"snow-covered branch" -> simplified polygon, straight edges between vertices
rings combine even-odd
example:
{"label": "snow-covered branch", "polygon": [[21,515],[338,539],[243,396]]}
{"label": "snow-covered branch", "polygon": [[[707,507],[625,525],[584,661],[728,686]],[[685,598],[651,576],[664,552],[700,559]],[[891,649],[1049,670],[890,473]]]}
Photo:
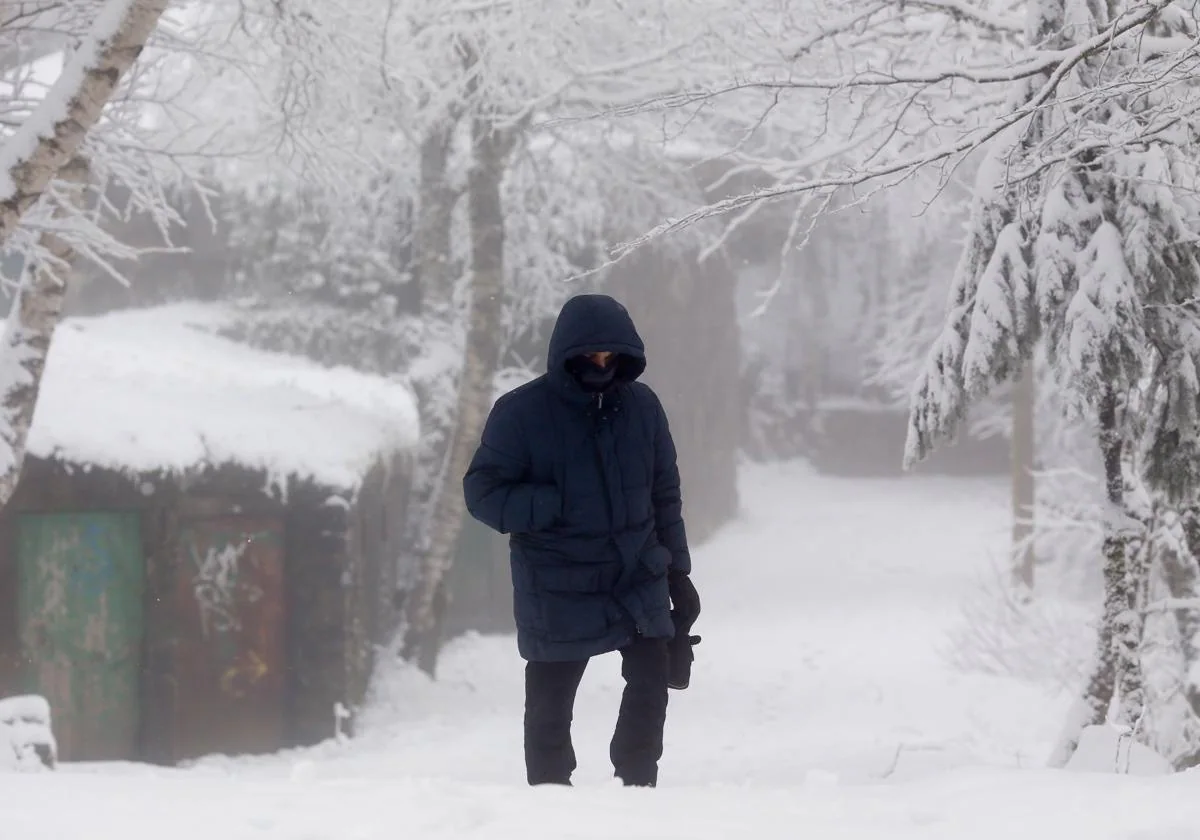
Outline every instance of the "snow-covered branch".
{"label": "snow-covered branch", "polygon": [[[655,239],[676,233],[700,221],[737,212],[759,203],[792,199],[805,194],[868,186],[873,189],[905,181],[913,172],[932,166],[951,168],[1008,131],[1019,130],[1042,111],[1070,99],[1073,110],[1082,110],[1142,81],[1145,74],[1159,71],[1165,85],[1186,79],[1189,63],[1177,54],[1162,57],[1162,68],[1142,65],[1085,91],[1059,89],[1081,66],[1116,48],[1145,48],[1145,28],[1169,2],[1156,0],[1136,5],[1091,36],[1059,49],[1028,48],[1015,59],[993,44],[995,55],[970,62],[959,56],[942,58],[918,37],[911,10],[907,19],[881,5],[841,17],[863,26],[872,15],[892,14],[889,22],[902,20],[901,37],[913,40],[906,46],[847,52],[852,68],[837,76],[807,73],[783,64],[769,74],[743,76],[733,67],[723,84],[696,84],[592,113],[596,119],[636,118],[649,113],[711,112],[727,99],[732,101],[721,116],[729,121],[739,108],[762,148],[773,128],[783,128],[770,101],[784,95],[819,94],[819,98],[795,102],[789,110],[803,114],[840,112],[870,89],[891,90],[894,96],[873,102],[868,112],[891,126],[890,136],[882,133],[875,122],[840,118],[840,125],[825,125],[809,146],[787,161],[776,149],[774,162],[763,169],[776,173],[772,183],[691,209],[614,248],[610,264]],[[1015,20],[987,12],[965,16],[963,3],[908,4],[925,18],[938,13],[977,25],[989,24],[1015,39],[1019,28]],[[834,36],[825,37],[820,20],[804,44],[806,54],[822,46],[830,55],[843,55]],[[1004,89],[1029,80],[1035,87],[1018,107],[999,111]],[[840,156],[840,163],[822,177],[816,177],[801,159]],[[853,150],[867,132],[879,133],[884,140],[866,155]],[[751,94],[766,98],[763,112],[750,116],[753,100],[739,101]],[[1009,167],[1003,173],[1011,184],[1034,173]],[[713,154],[740,158],[744,148],[720,150],[714,143]],[[1178,63],[1166,72],[1167,60]],[[793,131],[791,137],[805,136],[805,132]]]}
{"label": "snow-covered branch", "polygon": [[[1002,11],[994,11],[986,7],[975,6],[963,0],[905,0],[909,5],[915,8],[946,14],[952,18],[970,22],[986,30],[992,30],[1010,36],[1020,37],[1024,32],[1026,23],[1019,14],[1014,13],[1012,8]],[[1011,3],[1009,7],[1017,7],[1018,3]]]}
{"label": "snow-covered branch", "polygon": [[1147,613],[1172,611],[1181,610],[1188,610],[1193,611],[1200,610],[1200,597],[1192,598],[1164,598],[1148,604],[1143,608],[1143,612]]}
{"label": "snow-covered branch", "polygon": [[96,20],[90,35],[74,53],[60,76],[36,110],[4,144],[0,152],[0,243],[6,242],[26,212],[39,200],[55,176],[81,148],[88,133],[100,120],[102,111],[141,52],[166,8],[167,0],[108,0]]}

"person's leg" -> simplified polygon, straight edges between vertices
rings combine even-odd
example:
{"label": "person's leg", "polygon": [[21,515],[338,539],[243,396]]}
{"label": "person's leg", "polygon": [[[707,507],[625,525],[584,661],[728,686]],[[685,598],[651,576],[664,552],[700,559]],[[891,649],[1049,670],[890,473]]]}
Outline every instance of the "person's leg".
{"label": "person's leg", "polygon": [[626,682],[615,732],[610,747],[610,755],[617,776],[628,786],[653,786],[657,785],[658,763],[663,753],[663,736],[668,700],[669,657],[666,639],[650,639],[639,637],[630,645],[620,651],[622,656],[622,674]]}
{"label": "person's leg", "polygon": [[528,781],[530,785],[547,784],[569,785],[571,775],[577,766],[571,738],[571,726],[576,693],[587,664],[587,660],[564,662],[528,662],[526,666],[525,685],[524,746]]}

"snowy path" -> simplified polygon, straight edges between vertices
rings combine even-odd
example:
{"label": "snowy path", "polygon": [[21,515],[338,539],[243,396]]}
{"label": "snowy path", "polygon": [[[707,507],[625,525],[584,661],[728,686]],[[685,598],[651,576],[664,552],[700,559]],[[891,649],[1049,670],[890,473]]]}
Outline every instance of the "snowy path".
{"label": "snowy path", "polygon": [[[908,767],[970,763],[1038,764],[1059,721],[1039,691],[1001,680],[955,674],[941,662],[944,630],[958,619],[962,592],[991,570],[992,555],[1003,551],[1008,531],[1007,488],[1000,483],[955,481],[845,482],[811,476],[803,467],[750,471],[744,484],[745,517],[696,554],[694,575],[705,605],[692,687],[671,697],[662,784],[750,783],[791,785],[803,782],[810,770],[833,771],[847,781],[872,781],[888,773],[900,746],[905,748],[896,776]],[[510,639],[474,639],[454,647],[433,695],[426,686],[395,685],[386,693],[395,704],[378,708],[367,725],[410,757],[396,759],[405,773],[499,783],[522,778],[520,735],[522,671]],[[579,783],[601,783],[611,775],[606,750],[621,691],[618,656],[594,661],[581,688],[576,720]],[[410,704],[416,694],[425,695],[419,708]],[[425,726],[432,717],[440,723],[435,732]]]}
{"label": "snowy path", "polygon": [[138,767],[73,767],[54,775],[4,777],[0,782],[0,840],[52,840],[81,836],[134,840],[168,833],[179,840],[363,840],[438,837],[507,838],[821,838],[1029,838],[1171,840],[1200,837],[1200,778],[1142,779],[1020,769],[1040,766],[1061,718],[1061,702],[1016,681],[953,673],[938,655],[946,629],[956,621],[961,598],[1005,547],[1007,489],[1000,483],[941,480],[850,482],[816,478],[800,467],[748,470],[743,486],[748,515],[697,554],[695,576],[706,604],[692,688],[672,696],[661,784],[657,791],[624,791],[611,781],[606,749],[621,690],[616,656],[597,660],[585,678],[575,716],[580,769],[574,790],[525,789],[520,742],[522,669],[510,638],[465,639],[448,650],[437,685],[404,673],[384,682],[358,742],[256,760],[211,760],[188,772]]}

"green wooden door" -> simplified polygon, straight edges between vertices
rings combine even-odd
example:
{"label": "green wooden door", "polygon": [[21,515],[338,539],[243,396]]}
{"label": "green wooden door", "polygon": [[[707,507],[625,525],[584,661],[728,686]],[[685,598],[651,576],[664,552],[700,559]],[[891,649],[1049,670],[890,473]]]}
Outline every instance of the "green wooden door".
{"label": "green wooden door", "polygon": [[26,690],[46,696],[51,706],[53,729],[59,744],[59,758],[66,761],[127,759],[135,757],[139,716],[139,679],[142,630],[144,568],[140,535],[140,519],[137,513],[101,512],[21,515],[17,519],[17,551],[19,574],[19,627],[25,666]]}

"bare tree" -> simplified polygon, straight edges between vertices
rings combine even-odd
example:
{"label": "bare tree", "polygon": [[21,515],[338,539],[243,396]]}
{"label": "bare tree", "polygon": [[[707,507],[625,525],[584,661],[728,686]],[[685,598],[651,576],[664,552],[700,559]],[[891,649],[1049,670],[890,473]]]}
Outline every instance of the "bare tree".
{"label": "bare tree", "polygon": [[471,140],[476,159],[468,175],[467,192],[471,255],[468,275],[470,300],[465,317],[466,331],[453,425],[441,484],[426,527],[430,536],[406,605],[402,654],[430,674],[435,670],[440,644],[439,594],[444,598],[444,578],[452,563],[466,506],[459,488],[447,486],[446,477],[464,475],[484,426],[494,393],[494,382],[499,362],[505,294],[504,244],[505,226],[501,185],[517,136],[513,130],[499,131],[485,114],[471,119]]}

